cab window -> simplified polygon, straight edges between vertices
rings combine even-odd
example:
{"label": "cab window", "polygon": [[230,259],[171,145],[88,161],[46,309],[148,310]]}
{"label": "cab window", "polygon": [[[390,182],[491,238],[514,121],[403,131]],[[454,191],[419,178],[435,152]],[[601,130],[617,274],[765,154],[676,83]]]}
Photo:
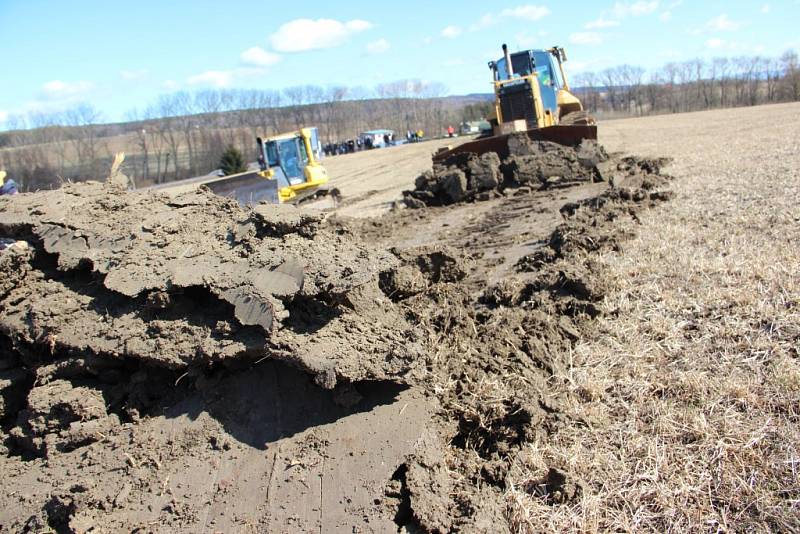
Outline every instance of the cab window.
{"label": "cab window", "polygon": [[504,57],[496,62],[496,67],[497,75],[499,80],[505,80],[508,78],[508,74],[506,66],[506,62]]}
{"label": "cab window", "polygon": [[530,53],[526,51],[514,54],[511,55],[511,60],[515,76],[527,76],[531,74],[531,60]]}
{"label": "cab window", "polygon": [[278,147],[280,158],[280,164],[287,177],[293,178],[301,175],[301,166],[298,157],[298,147],[295,139],[289,139],[287,140],[282,140],[278,142]]}
{"label": "cab window", "polygon": [[297,143],[299,150],[300,156],[304,166],[308,164],[309,160],[308,151],[307,153],[306,145],[303,139],[297,139]]}
{"label": "cab window", "polygon": [[265,150],[267,161],[268,166],[271,167],[278,165],[278,153],[276,143],[272,141],[265,144]]}
{"label": "cab window", "polygon": [[554,77],[554,73],[552,67],[551,58],[549,52],[543,51],[533,51],[535,70],[539,80],[542,85],[553,87],[559,87],[557,81]]}

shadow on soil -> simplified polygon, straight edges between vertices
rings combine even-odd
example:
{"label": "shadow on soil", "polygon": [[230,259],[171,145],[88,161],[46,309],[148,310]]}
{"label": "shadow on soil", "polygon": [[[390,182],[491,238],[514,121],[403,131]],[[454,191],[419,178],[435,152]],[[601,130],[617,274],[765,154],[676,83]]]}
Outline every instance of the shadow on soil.
{"label": "shadow on soil", "polygon": [[252,368],[224,377],[205,387],[204,391],[192,393],[163,412],[166,417],[179,417],[185,414],[194,420],[205,411],[219,422],[230,436],[240,442],[262,450],[270,443],[302,432],[310,428],[331,423],[353,414],[367,412],[380,405],[394,402],[405,387],[391,382],[369,382],[359,383],[344,390],[326,390],[319,387],[308,374],[278,362],[264,362]]}

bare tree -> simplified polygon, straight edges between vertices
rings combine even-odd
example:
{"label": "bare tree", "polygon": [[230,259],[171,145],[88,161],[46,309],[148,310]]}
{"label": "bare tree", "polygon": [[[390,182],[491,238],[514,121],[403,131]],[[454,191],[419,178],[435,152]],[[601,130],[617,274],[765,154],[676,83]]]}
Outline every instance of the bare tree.
{"label": "bare tree", "polygon": [[295,127],[299,129],[303,126],[305,119],[303,111],[303,106],[306,102],[306,92],[304,87],[301,86],[287,87],[283,92],[287,99],[291,107],[290,110],[294,119]]}
{"label": "bare tree", "polygon": [[728,58],[715,58],[713,61],[713,67],[718,80],[717,84],[719,96],[719,103],[721,107],[728,105],[728,90],[730,82],[730,73],[731,66]]}
{"label": "bare tree", "polygon": [[[62,178],[101,178],[105,170],[104,158],[108,158],[108,136],[126,134],[130,164],[139,177],[160,182],[206,172],[217,162],[221,148],[230,143],[246,153],[252,152],[255,136],[288,131],[304,126],[317,125],[325,141],[340,142],[363,130],[382,127],[398,131],[422,129],[434,135],[453,122],[487,117],[493,101],[467,102],[446,98],[447,89],[440,84],[411,80],[396,80],[372,88],[335,86],[326,88],[314,85],[291,87],[284,90],[207,90],[164,95],[142,113],[131,112],[128,123],[101,125],[99,112],[86,104],[61,113],[37,113],[9,117],[5,124],[11,131],[0,134],[0,162],[30,189],[56,186]],[[694,110],[792,100],[800,100],[800,69],[796,52],[788,51],[779,58],[743,57],[668,63],[658,70],[647,72],[639,66],[623,65],[598,72],[584,72],[575,76],[573,89],[587,108],[597,113],[642,114]]]}
{"label": "bare tree", "polygon": [[322,106],[325,127],[324,136],[329,142],[337,141],[342,135],[341,127],[343,122],[341,114],[343,106],[341,105],[348,93],[347,87],[341,86],[328,87]]}
{"label": "bare tree", "polygon": [[784,98],[793,101],[800,101],[800,64],[797,53],[793,51],[787,51],[781,56],[780,60],[783,71],[783,88]]}
{"label": "bare tree", "polygon": [[80,171],[80,177],[84,179],[103,179],[104,174],[100,167],[99,155],[100,149],[98,131],[96,126],[102,115],[90,104],[85,103],[65,112],[66,123],[72,127],[72,135],[70,139],[76,159],[76,166]]}

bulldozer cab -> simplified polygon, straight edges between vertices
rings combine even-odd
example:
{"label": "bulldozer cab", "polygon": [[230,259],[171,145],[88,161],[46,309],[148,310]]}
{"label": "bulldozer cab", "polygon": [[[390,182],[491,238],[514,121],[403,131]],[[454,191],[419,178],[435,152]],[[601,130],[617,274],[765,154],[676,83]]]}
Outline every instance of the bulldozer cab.
{"label": "bulldozer cab", "polygon": [[[257,144],[259,151],[259,161],[262,172],[271,170],[274,178],[279,182],[280,187],[286,187],[298,185],[306,181],[305,168],[310,165],[317,165],[317,161],[313,140],[318,139],[318,135],[304,135],[302,131],[298,134],[287,134],[266,138],[257,137]],[[306,128],[316,134],[316,128]]]}
{"label": "bulldozer cab", "polygon": [[166,189],[179,190],[186,187],[205,186],[216,194],[236,200],[242,205],[253,205],[264,202],[269,203],[295,203],[326,194],[329,178],[326,170],[320,162],[322,152],[317,128],[304,128],[294,132],[256,139],[258,152],[259,171],[253,170],[227,176],[202,179],[196,178],[172,184]]}
{"label": "bulldozer cab", "polygon": [[321,157],[321,147],[317,128],[304,128],[296,132],[264,138],[257,138],[258,158],[262,175],[277,182],[281,202],[292,201],[298,197],[298,193],[304,191],[309,194],[311,189],[319,188],[328,181],[327,172],[319,161]]}
{"label": "bulldozer cab", "polygon": [[533,141],[546,141],[574,147],[586,140],[597,140],[597,129],[595,119],[584,108],[579,99],[571,93],[562,64],[566,61],[566,54],[563,48],[558,47],[509,53],[507,45],[502,44],[503,58],[488,63],[492,72],[495,97],[492,135],[441,150],[432,156],[434,163],[441,163],[458,154],[469,153],[479,155],[494,151],[502,159],[510,156],[509,140],[511,136],[524,134]]}
{"label": "bulldozer cab", "polygon": [[555,48],[548,50],[528,50],[510,54],[511,70],[509,74],[508,63],[505,57],[491,63],[490,66],[493,70],[495,83],[516,78],[523,78],[534,75],[538,83],[542,104],[545,110],[549,110],[553,115],[557,115],[558,103],[558,91],[566,88],[562,73],[560,62],[562,56],[559,52],[563,49]]}

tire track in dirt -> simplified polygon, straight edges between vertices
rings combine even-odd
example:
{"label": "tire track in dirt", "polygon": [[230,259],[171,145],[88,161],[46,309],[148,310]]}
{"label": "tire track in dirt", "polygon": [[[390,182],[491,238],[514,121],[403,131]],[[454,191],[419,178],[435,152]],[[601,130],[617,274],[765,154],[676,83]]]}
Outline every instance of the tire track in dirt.
{"label": "tire track in dirt", "polygon": [[[603,288],[592,271],[591,255],[604,247],[619,246],[614,222],[662,199],[657,167],[638,160],[615,160],[615,187],[588,183],[559,191],[517,188],[512,194],[473,204],[399,211],[372,221],[329,220],[317,231],[357,246],[360,238],[395,246],[391,253],[374,249],[385,261],[337,299],[327,298],[328,291],[314,292],[287,303],[288,318],[270,338],[281,351],[276,359],[232,358],[231,365],[164,369],[128,356],[115,360],[103,354],[65,353],[57,338],[0,336],[1,364],[32,373],[39,382],[25,385],[21,405],[4,417],[3,434],[19,427],[1,461],[6,488],[24,488],[0,497],[0,523],[16,528],[74,530],[97,524],[110,531],[155,527],[177,532],[256,530],[386,531],[415,526],[433,532],[457,529],[492,532],[505,526],[503,492],[517,451],[570,421],[564,414],[565,399],[557,384],[571,346],[596,315]],[[419,346],[406,371],[389,375],[364,370],[364,361],[341,362],[332,384],[325,359],[349,350],[362,355],[373,335],[398,347]],[[583,491],[580,482],[553,466],[554,473],[529,490],[548,502],[568,502]],[[19,276],[63,277],[51,260],[43,266],[20,253]],[[25,427],[39,441],[21,460]],[[84,271],[80,282],[94,287],[101,281]],[[384,346],[373,351],[385,357],[393,352]],[[301,357],[300,371],[285,364]],[[152,304],[172,302],[159,293]],[[320,274],[314,288],[325,287]],[[102,420],[90,414],[98,406]],[[370,258],[366,249],[357,258]]]}
{"label": "tire track in dirt", "polygon": [[[506,478],[517,454],[525,445],[546,439],[548,434],[564,425],[583,423],[567,419],[563,407],[569,400],[557,381],[567,366],[571,346],[591,327],[604,293],[601,276],[593,271],[591,256],[606,248],[618,248],[626,237],[615,230],[618,218],[636,219],[636,211],[671,198],[663,189],[669,180],[659,174],[663,162],[616,157],[607,171],[613,185],[591,184],[555,192],[546,190],[518,192],[512,196],[471,204],[398,212],[376,221],[346,221],[357,234],[389,243],[398,241],[391,231],[397,229],[401,241],[420,228],[432,228],[435,244],[393,249],[402,264],[382,277],[384,292],[403,306],[410,321],[422,327],[429,353],[423,386],[442,403],[429,428],[434,431],[421,439],[406,463],[397,471],[385,490],[399,527],[427,532],[453,531],[496,532],[504,530]],[[548,475],[528,490],[548,503],[565,503],[579,497],[585,488],[558,466],[552,466]],[[467,213],[475,206],[481,213],[449,234],[436,224]],[[401,221],[408,216],[414,223],[406,225]]]}

